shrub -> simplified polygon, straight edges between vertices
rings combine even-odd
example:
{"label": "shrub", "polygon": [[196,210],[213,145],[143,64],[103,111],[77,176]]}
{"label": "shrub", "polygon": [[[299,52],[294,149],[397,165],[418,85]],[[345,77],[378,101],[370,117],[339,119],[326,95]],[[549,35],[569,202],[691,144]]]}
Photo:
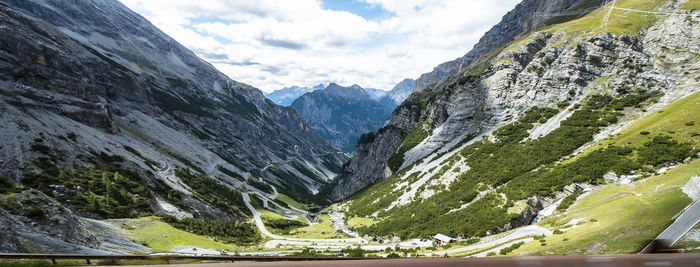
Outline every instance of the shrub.
{"label": "shrub", "polygon": [[251,176],[247,179],[246,183],[261,191],[266,193],[271,194],[274,192],[270,185],[266,183],[259,181],[259,178]]}
{"label": "shrub", "polygon": [[558,205],[557,210],[562,211],[564,211],[569,208],[568,207],[572,205],[578,197],[579,196],[583,193],[581,190],[578,190],[576,191],[570,195],[564,198],[560,204]]}
{"label": "shrub", "polygon": [[403,163],[404,159],[404,154],[411,149],[417,145],[430,135],[430,131],[426,130],[429,124],[427,122],[423,122],[415,127],[412,131],[408,133],[392,156],[387,160],[387,166],[393,171],[397,171]]}
{"label": "shrub", "polygon": [[45,214],[44,210],[40,207],[36,205],[32,207],[27,211],[27,215],[28,217],[37,218],[41,218],[45,216]]}
{"label": "shrub", "polygon": [[508,124],[500,128],[493,133],[501,142],[506,143],[517,143],[530,135],[527,131],[533,128],[533,125],[529,123],[516,122],[514,123]]}
{"label": "shrub", "polygon": [[77,137],[77,135],[75,133],[71,132],[70,132],[66,134],[66,137],[71,140],[76,141]]}
{"label": "shrub", "polygon": [[[220,209],[228,212],[232,214],[237,214],[241,212],[249,214],[248,209],[240,207],[245,207],[241,193],[221,184],[218,181],[203,174],[198,174],[190,172],[190,170],[178,166],[175,172],[176,176],[194,191],[195,197]],[[232,209],[233,206],[239,208],[238,212]]]}
{"label": "shrub", "polygon": [[263,223],[264,221],[265,226],[277,229],[284,230],[289,230],[290,228],[294,228],[306,226],[306,224],[296,220],[291,220],[287,219],[277,218],[262,217]]}
{"label": "shrub", "polygon": [[176,217],[168,215],[163,215],[162,220],[174,227],[194,234],[212,237],[225,243],[229,243],[241,245],[250,245],[258,243],[261,239],[256,227],[251,224],[237,221],[226,221],[207,219],[201,219],[189,218],[177,219]]}
{"label": "shrub", "polygon": [[525,244],[524,242],[519,242],[514,244],[513,244],[510,246],[502,249],[498,252],[502,255],[505,255],[511,252],[516,249],[517,249],[521,246]]}
{"label": "shrub", "polygon": [[695,154],[695,151],[690,143],[679,143],[668,136],[659,135],[654,137],[652,140],[646,143],[639,149],[638,154],[639,156],[638,163],[645,165],[659,166],[668,162],[679,162]]}
{"label": "shrub", "polygon": [[47,146],[39,143],[35,143],[30,146],[30,150],[33,151],[38,152],[42,154],[50,156],[51,155],[52,155],[51,149]]}
{"label": "shrub", "polygon": [[489,252],[485,255],[488,257],[497,255],[496,254],[496,252],[492,251]]}
{"label": "shrub", "polygon": [[6,193],[13,192],[16,190],[15,185],[13,180],[7,177],[3,176],[0,175],[0,194],[4,194]]}
{"label": "shrub", "polygon": [[366,132],[368,133],[363,133],[359,138],[357,142],[359,144],[365,144],[370,143],[374,140],[376,136],[374,133],[375,132]]}
{"label": "shrub", "polygon": [[[559,110],[552,108],[546,107],[542,108],[534,106],[524,113],[524,114],[519,120],[520,122],[527,123],[535,123],[540,122],[544,120],[545,121],[559,113]],[[569,103],[563,102],[567,105]]]}
{"label": "shrub", "polygon": [[53,190],[48,186],[54,184],[60,184],[69,189],[77,191],[77,187],[81,187],[84,194],[79,191],[74,196],[68,195],[58,195],[53,197],[58,201],[69,204],[78,210],[89,211],[102,217],[115,218],[133,217],[151,210],[146,197],[150,196],[151,190],[143,184],[146,184],[136,172],[119,168],[117,161],[122,157],[113,157],[105,154],[106,156],[86,159],[95,164],[95,168],[83,168],[71,170],[58,169],[48,158],[40,158],[34,163],[43,171],[39,173],[27,173],[22,181],[25,186],[37,189],[48,195],[53,195]]}

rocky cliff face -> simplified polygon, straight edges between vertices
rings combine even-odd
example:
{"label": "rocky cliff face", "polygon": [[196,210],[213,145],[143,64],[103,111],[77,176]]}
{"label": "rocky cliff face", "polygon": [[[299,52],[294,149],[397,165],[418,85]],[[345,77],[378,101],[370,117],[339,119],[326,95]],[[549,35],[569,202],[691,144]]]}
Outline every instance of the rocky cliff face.
{"label": "rocky cliff face", "polygon": [[[417,80],[412,94],[393,114],[387,125],[381,129],[372,141],[358,145],[354,157],[348,164],[331,194],[333,199],[341,199],[417,161],[435,151],[443,152],[457,143],[490,131],[498,125],[516,119],[531,106],[553,106],[558,103],[572,103],[601,88],[615,88],[626,86],[648,90],[662,90],[676,98],[693,89],[687,85],[693,82],[691,77],[679,77],[679,73],[686,73],[694,56],[683,51],[695,49],[696,42],[683,38],[677,42],[662,41],[658,31],[665,32],[673,31],[675,35],[698,36],[693,19],[696,13],[678,9],[679,2],[666,1],[656,6],[659,10],[686,13],[689,18],[682,22],[676,16],[658,20],[647,18],[649,23],[642,22],[623,29],[613,28],[609,34],[601,27],[604,11],[591,8],[600,6],[590,1],[523,1],[496,26],[485,35],[472,51],[462,58],[438,66],[434,72],[425,75]],[[574,29],[567,22],[593,12],[587,29]],[[662,52],[658,46],[673,47],[675,52]],[[529,29],[538,26],[546,30],[529,34]],[[676,27],[666,27],[670,20],[680,24]],[[623,23],[624,17],[619,15],[618,21],[609,23]],[[541,19],[535,14],[547,14]],[[609,89],[613,95],[621,93]]]}
{"label": "rocky cliff face", "polygon": [[293,102],[291,106],[309,123],[310,127],[318,132],[320,136],[339,149],[348,153],[352,152],[359,137],[364,133],[375,131],[381,127],[390,114],[391,110],[373,99],[371,95],[362,88],[355,85],[346,88],[333,83],[324,89],[305,94]]}
{"label": "rocky cliff face", "polygon": [[[67,173],[89,177],[92,169],[120,173],[113,182],[130,189],[128,180],[140,185],[148,192],[131,192],[144,199],[132,213],[155,212],[230,220],[246,216],[240,199],[230,198],[228,207],[217,206],[196,187],[195,180],[183,181],[183,173],[176,174],[178,166],[208,177],[230,192],[256,190],[245,183],[249,176],[257,176],[293,196],[310,200],[314,191],[336,174],[345,157],[316,134],[293,109],[278,106],[266,99],[256,88],[231,80],[117,1],[105,0],[82,2],[36,0],[32,1],[5,1],[0,7],[0,86],[0,120],[2,124],[0,150],[0,175],[9,177],[18,184],[29,183],[28,174],[44,177],[30,181],[54,198],[84,190],[66,182],[67,192],[57,192]],[[94,212],[82,212],[81,215],[93,217],[112,216]],[[50,177],[56,184],[45,185]]]}
{"label": "rocky cliff face", "polygon": [[433,71],[422,75],[415,81],[415,85],[412,91],[430,91],[440,86],[439,82],[458,71],[459,71],[473,63],[477,59],[483,55],[490,52],[494,49],[510,43],[527,32],[543,24],[550,19],[565,16],[568,18],[573,18],[582,16],[600,6],[604,1],[600,0],[559,0],[553,1],[525,0],[520,3],[511,11],[506,14],[499,23],[492,27],[466,55],[451,61],[445,62],[435,67]]}

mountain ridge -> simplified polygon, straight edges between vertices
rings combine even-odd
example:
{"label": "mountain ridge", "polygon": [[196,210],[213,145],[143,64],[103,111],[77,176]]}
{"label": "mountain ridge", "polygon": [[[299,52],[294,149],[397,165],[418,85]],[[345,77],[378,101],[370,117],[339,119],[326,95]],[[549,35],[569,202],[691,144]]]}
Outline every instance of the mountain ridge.
{"label": "mountain ridge", "polygon": [[352,151],[358,139],[363,133],[375,131],[383,125],[391,110],[377,101],[366,91],[358,85],[353,85],[346,87],[341,86],[335,83],[331,83],[324,89],[306,93],[294,101],[291,106],[309,123],[311,128],[315,129],[320,135],[337,148],[348,153]]}
{"label": "mountain ridge", "polygon": [[290,106],[293,101],[305,93],[323,89],[327,86],[323,84],[319,84],[312,87],[308,87],[292,86],[279,89],[269,93],[266,93],[264,96],[271,100],[275,103],[279,105],[286,106]]}

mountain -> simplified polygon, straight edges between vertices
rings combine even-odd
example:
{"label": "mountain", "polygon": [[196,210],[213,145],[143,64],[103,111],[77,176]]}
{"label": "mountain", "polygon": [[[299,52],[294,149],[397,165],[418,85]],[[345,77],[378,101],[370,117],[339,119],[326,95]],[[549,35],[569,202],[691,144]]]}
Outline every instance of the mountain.
{"label": "mountain", "polygon": [[[293,109],[279,106],[266,99],[258,89],[230,79],[116,0],[75,1],[5,0],[0,5],[0,97],[1,142],[0,147],[0,180],[3,184],[0,212],[7,228],[3,228],[3,253],[31,249],[38,251],[110,251],[87,230],[89,218],[123,218],[155,213],[170,214],[174,216],[244,221],[251,215],[240,192],[261,192],[253,185],[261,183],[275,185],[276,191],[308,203],[317,199],[315,192],[337,174],[346,157],[321,138]],[[241,222],[239,235],[247,235],[256,231],[252,225]],[[265,199],[270,194],[262,192],[259,197]]]}
{"label": "mountain", "polygon": [[[566,209],[581,193],[612,183],[623,184],[653,176],[656,182],[668,168],[697,169],[698,144],[696,121],[699,73],[695,65],[698,46],[697,18],[700,13],[695,6],[674,1],[589,1],[585,0],[559,1],[524,0],[483,36],[473,49],[463,57],[440,65],[417,80],[412,93],[392,114],[387,123],[373,135],[362,138],[338,179],[325,191],[349,217],[364,223],[356,229],[362,235],[377,237],[424,238],[440,233],[465,238],[477,238],[530,224],[545,207]],[[633,231],[650,239],[686,204],[649,203],[646,216],[659,219],[657,226]],[[553,217],[546,226],[562,231],[575,224],[594,223],[598,220],[616,221],[626,209],[625,203],[615,203],[616,207],[594,213],[609,215],[569,222]],[[590,246],[605,247],[600,251],[610,251],[606,241],[583,236],[570,236]],[[585,253],[555,237],[570,249],[558,253]],[[609,233],[605,225],[596,225],[593,231]],[[681,195],[680,191],[666,191],[662,197]],[[656,17],[648,12],[679,15]],[[630,221],[627,228],[637,224]]]}
{"label": "mountain", "polygon": [[332,145],[347,153],[352,152],[358,140],[363,133],[374,132],[382,126],[391,113],[391,110],[373,99],[371,95],[357,84],[349,87],[343,87],[332,82],[327,88],[305,94],[293,102],[291,106],[308,122],[309,126]]}
{"label": "mountain", "polygon": [[415,84],[415,80],[407,78],[403,80],[392,88],[388,93],[377,100],[381,103],[393,110],[401,104],[410,94]]}
{"label": "mountain", "polygon": [[276,90],[272,92],[264,95],[269,99],[273,101],[276,104],[284,106],[290,106],[292,102],[305,93],[323,89],[327,86],[323,84],[320,84],[313,87],[302,87],[296,86],[286,87],[282,89]]}
{"label": "mountain", "polygon": [[[417,128],[423,127],[427,111],[425,104],[430,102],[441,103],[440,108],[435,108],[435,113],[431,115],[441,122],[448,119],[447,100],[438,98],[438,94],[429,92],[439,92],[441,88],[455,85],[446,84],[451,75],[459,75],[461,70],[469,67],[478,59],[510,43],[539,25],[549,18],[554,17],[579,3],[588,2],[577,0],[560,0],[551,2],[536,0],[524,0],[504,16],[500,22],[491,28],[465,56],[439,65],[432,72],[421,75],[414,83],[414,92],[394,112],[382,134],[372,142],[357,147],[353,158],[331,192],[332,199],[339,200],[348,196],[383,178],[388,177],[397,167],[387,167],[387,161],[393,156],[395,165],[403,163],[403,153],[394,153],[408,134]],[[453,97],[461,97],[460,102],[448,108],[455,113],[450,120],[459,120],[454,129],[443,129],[445,133],[453,132],[451,136],[442,141],[449,141],[463,135],[465,131],[482,132],[484,117],[479,115],[484,114],[475,103],[483,105],[481,99],[486,99],[473,94],[484,90],[472,90],[459,95],[449,95]],[[427,135],[424,130],[418,137]],[[482,64],[476,67],[490,66],[487,64]],[[498,123],[490,123],[492,127]],[[528,59],[522,63],[529,63]],[[476,69],[477,75],[480,69]]]}

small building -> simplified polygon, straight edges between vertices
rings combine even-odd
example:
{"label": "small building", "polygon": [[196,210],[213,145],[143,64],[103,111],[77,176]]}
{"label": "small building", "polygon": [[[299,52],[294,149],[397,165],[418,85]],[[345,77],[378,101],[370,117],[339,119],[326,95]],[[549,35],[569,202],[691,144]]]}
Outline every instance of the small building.
{"label": "small building", "polygon": [[455,241],[455,239],[445,235],[441,234],[436,234],[433,238],[433,245],[434,247],[438,247],[446,245]]}

